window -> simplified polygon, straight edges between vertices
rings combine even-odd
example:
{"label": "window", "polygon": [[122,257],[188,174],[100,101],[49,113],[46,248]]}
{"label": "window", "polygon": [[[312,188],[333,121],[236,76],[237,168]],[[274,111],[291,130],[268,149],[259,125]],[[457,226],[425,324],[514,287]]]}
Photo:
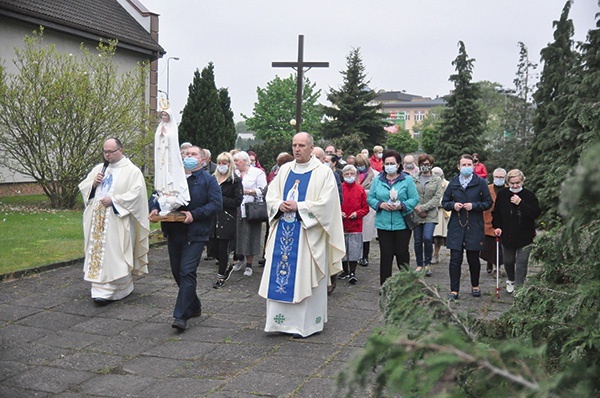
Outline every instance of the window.
{"label": "window", "polygon": [[419,122],[424,120],[425,114],[425,112],[423,111],[416,111],[415,114],[415,121]]}

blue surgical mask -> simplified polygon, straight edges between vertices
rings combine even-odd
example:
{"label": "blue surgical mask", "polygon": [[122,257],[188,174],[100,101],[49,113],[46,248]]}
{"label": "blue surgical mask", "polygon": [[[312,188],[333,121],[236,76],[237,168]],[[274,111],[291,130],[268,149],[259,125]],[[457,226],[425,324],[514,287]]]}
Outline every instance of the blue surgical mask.
{"label": "blue surgical mask", "polygon": [[363,172],[366,170],[366,166],[359,166],[358,165],[357,170],[362,173]]}
{"label": "blue surgical mask", "polygon": [[504,183],[505,181],[506,180],[498,178],[500,179],[494,179],[494,184],[495,186],[500,187],[504,186]]}
{"label": "blue surgical mask", "polygon": [[460,168],[460,173],[465,177],[470,177],[473,173],[473,167],[471,166],[464,166]]}
{"label": "blue surgical mask", "polygon": [[348,177],[344,177],[344,181],[349,184],[351,184],[355,182],[356,178],[355,176],[352,176]]}
{"label": "blue surgical mask", "polygon": [[222,174],[226,174],[228,172],[229,166],[227,165],[217,165],[217,168],[218,172]]}
{"label": "blue surgical mask", "polygon": [[377,153],[376,156],[377,158],[381,159],[383,155],[383,153]]}
{"label": "blue surgical mask", "polygon": [[197,159],[194,157],[186,157],[183,161],[184,168],[188,170],[191,170],[197,167],[198,165],[198,159]]}
{"label": "blue surgical mask", "polygon": [[398,166],[396,165],[385,165],[384,168],[386,173],[388,174],[392,174],[392,175],[396,174],[398,170]]}

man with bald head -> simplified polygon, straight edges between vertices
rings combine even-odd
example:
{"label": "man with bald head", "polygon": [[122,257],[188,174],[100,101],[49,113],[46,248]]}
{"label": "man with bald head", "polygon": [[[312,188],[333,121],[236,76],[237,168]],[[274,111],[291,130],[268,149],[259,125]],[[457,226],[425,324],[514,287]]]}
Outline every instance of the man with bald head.
{"label": "man with bald head", "polygon": [[258,294],[267,299],[267,311],[265,331],[289,333],[301,337],[306,337],[323,330],[327,317],[327,288],[331,276],[342,271],[341,261],[345,254],[345,247],[340,204],[333,172],[312,154],[314,142],[310,134],[302,132],[294,136],[292,146],[294,161],[282,165],[277,175],[270,184],[266,197],[269,216],[270,231],[267,243],[266,262]]}
{"label": "man with bald head", "polygon": [[147,274],[148,239],[149,229],[146,185],[142,172],[123,153],[122,143],[116,138],[109,138],[104,143],[102,151],[106,163],[96,165],[83,181],[78,185],[84,200],[85,209],[83,217],[85,250],[84,279],[92,283],[91,296],[96,305],[106,305],[126,297],[134,290],[132,274]]}

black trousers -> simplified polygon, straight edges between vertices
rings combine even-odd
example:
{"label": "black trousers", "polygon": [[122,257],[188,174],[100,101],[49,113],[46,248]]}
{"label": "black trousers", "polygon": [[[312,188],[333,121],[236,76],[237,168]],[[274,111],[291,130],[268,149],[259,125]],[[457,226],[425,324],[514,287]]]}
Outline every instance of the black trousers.
{"label": "black trousers", "polygon": [[409,244],[412,232],[409,228],[401,230],[390,231],[378,229],[378,235],[380,250],[380,284],[382,285],[392,274],[392,264],[395,256],[399,270],[408,270],[410,261]]}

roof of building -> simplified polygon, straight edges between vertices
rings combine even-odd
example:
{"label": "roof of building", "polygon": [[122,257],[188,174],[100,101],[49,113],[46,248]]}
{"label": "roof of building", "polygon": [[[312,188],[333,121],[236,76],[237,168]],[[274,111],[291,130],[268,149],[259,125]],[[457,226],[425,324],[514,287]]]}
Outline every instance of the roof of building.
{"label": "roof of building", "polygon": [[382,109],[405,108],[431,108],[437,106],[445,106],[447,103],[443,98],[439,97],[434,99],[427,99],[415,101],[407,102],[382,103]]}
{"label": "roof of building", "polygon": [[117,39],[121,47],[148,53],[157,57],[165,53],[164,49],[152,38],[151,34],[130,15],[117,0],[83,0],[79,1],[65,0],[0,0],[0,14],[31,23],[96,41],[111,39]]}
{"label": "roof of building", "polygon": [[409,102],[419,98],[424,98],[416,95],[408,94],[404,93],[406,92],[396,91],[390,91],[388,92],[381,92],[377,93],[377,98],[376,96],[375,101],[405,101]]}

